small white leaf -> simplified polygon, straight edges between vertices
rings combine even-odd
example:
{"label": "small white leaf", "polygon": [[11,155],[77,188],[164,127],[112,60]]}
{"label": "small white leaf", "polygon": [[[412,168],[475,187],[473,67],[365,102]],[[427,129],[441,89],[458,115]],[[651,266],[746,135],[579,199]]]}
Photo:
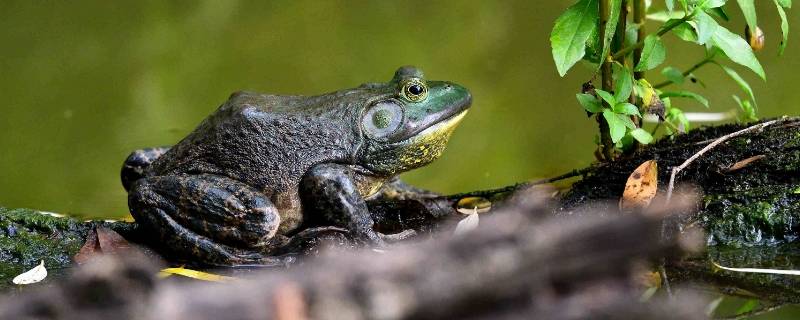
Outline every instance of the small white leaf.
{"label": "small white leaf", "polygon": [[468,216],[459,221],[454,231],[454,236],[460,236],[465,234],[478,227],[479,221],[479,215],[477,212],[477,208],[475,208],[472,214],[466,215]]}
{"label": "small white leaf", "polygon": [[800,270],[792,270],[772,269],[750,268],[731,268],[722,266],[712,261],[713,265],[721,269],[730,271],[748,273],[761,273],[770,274],[791,275],[800,275]]}
{"label": "small white leaf", "polygon": [[22,284],[31,284],[39,282],[43,280],[47,275],[47,271],[44,265],[43,259],[40,264],[30,270],[19,275],[15,277],[12,281],[15,284],[21,285]]}

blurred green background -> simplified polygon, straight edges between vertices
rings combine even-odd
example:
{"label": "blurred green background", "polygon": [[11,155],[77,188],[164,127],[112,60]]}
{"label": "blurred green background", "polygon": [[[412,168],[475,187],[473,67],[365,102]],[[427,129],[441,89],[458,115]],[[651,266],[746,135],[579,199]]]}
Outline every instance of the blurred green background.
{"label": "blurred green background", "polygon": [[[122,162],[132,149],[176,143],[236,90],[245,89],[271,93],[316,94],[388,79],[399,65],[413,64],[423,68],[429,78],[458,82],[473,90],[474,107],[453,137],[448,150],[438,162],[406,175],[409,181],[443,193],[494,187],[528,179],[550,176],[591,163],[595,126],[575,101],[574,94],[592,74],[580,65],[563,79],[558,77],[550,55],[549,34],[553,21],[572,1],[472,1],[440,2],[418,1],[70,1],[0,1],[0,91],[3,109],[0,121],[0,206],[27,207],[92,217],[117,217],[127,213],[126,196],[117,176]],[[767,48],[759,54],[769,79],[766,84],[745,69],[737,68],[754,85],[762,117],[797,113],[799,59],[798,38],[790,41],[785,58],[777,57],[779,31],[777,14],[772,1],[758,1],[761,25],[767,36]],[[718,68],[709,66],[698,73],[709,88],[688,86],[709,98],[716,112],[736,108],[730,94],[743,94]],[[685,44],[668,35],[668,64],[685,69],[704,56],[701,48]],[[734,22],[728,28],[741,33],[744,24],[738,7],[727,5]],[[679,101],[687,110],[701,110],[692,101]],[[800,20],[790,11],[792,26],[800,26]]]}

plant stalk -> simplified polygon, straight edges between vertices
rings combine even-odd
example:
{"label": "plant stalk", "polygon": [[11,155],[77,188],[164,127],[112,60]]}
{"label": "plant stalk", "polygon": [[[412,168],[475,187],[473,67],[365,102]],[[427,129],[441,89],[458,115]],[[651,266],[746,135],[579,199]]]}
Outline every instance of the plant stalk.
{"label": "plant stalk", "polygon": [[[645,18],[646,12],[645,13],[646,5],[645,0],[633,0],[633,22],[637,27],[637,42],[643,40],[646,36]],[[633,66],[635,67],[639,64],[641,57],[643,47],[638,47],[634,49],[633,62]],[[636,80],[645,78],[645,71],[634,72],[634,76]]]}
{"label": "plant stalk", "polygon": [[[609,161],[614,159],[614,144],[611,137],[610,128],[602,113],[598,113],[596,116],[600,131],[600,142],[602,146],[602,154],[605,161]],[[601,68],[601,86],[603,90],[610,92],[613,90],[613,80],[611,60],[606,57],[601,57],[603,60]],[[601,36],[605,34],[606,26],[610,16],[610,0],[599,0],[599,33]]]}

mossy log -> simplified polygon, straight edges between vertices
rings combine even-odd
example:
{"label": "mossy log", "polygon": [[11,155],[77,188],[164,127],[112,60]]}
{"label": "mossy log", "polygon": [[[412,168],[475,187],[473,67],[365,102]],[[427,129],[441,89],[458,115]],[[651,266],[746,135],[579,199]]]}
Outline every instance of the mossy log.
{"label": "mossy log", "polygon": [[550,209],[540,205],[533,208],[514,208],[485,217],[478,227],[456,237],[445,231],[434,239],[396,246],[382,252],[364,250],[326,254],[289,270],[251,273],[244,279],[224,284],[180,281],[173,278],[156,280],[157,268],[132,256],[105,257],[77,270],[74,275],[51,288],[26,293],[0,302],[0,319],[228,319],[506,319],[529,318],[558,319],[705,319],[703,299],[689,293],[672,300],[658,295],[646,302],[639,301],[642,290],[633,280],[645,261],[685,249],[681,241],[661,241],[658,231],[665,212],[658,214],[578,219],[540,218],[549,215]]}
{"label": "mossy log", "polygon": [[[746,134],[727,141],[702,156],[678,176],[678,182],[692,184],[702,194],[694,212],[681,220],[681,226],[700,225],[706,230],[710,247],[707,253],[668,263],[669,274],[675,275],[675,280],[689,280],[703,282],[730,293],[747,292],[772,301],[800,302],[796,282],[783,276],[763,276],[715,270],[709,260],[728,266],[765,268],[800,269],[799,253],[794,249],[800,226],[800,119],[790,118],[763,130]],[[660,194],[664,191],[671,169],[685,161],[702,148],[723,135],[743,129],[749,125],[737,124],[703,128],[670,139],[666,139],[610,163],[599,164],[570,173],[582,176],[568,191],[554,198],[558,204],[554,214],[564,216],[614,212],[628,176],[641,163],[648,160],[657,160],[659,167]],[[42,258],[57,266],[67,266],[90,229],[99,224],[104,224],[134,242],[146,244],[147,236],[136,231],[135,223],[80,222],[75,219],[47,217],[28,210],[0,210],[0,255],[5,263],[0,271],[9,274],[34,265]],[[510,201],[518,190],[533,184],[526,183],[494,190],[478,191],[449,196],[399,200],[377,200],[369,203],[378,230],[387,234],[412,228],[424,234],[465,217],[454,208],[460,199],[470,196],[480,196],[493,201],[496,209],[508,202],[524,202],[525,198]],[[730,170],[737,162],[758,158],[743,169]],[[780,252],[788,263],[775,264],[774,252]],[[754,259],[746,261],[725,258],[745,255]]]}

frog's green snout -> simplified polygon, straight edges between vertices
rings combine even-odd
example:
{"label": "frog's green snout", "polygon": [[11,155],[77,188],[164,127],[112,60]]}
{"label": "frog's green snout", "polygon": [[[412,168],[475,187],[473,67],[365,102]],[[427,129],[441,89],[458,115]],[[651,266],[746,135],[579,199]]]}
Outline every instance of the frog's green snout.
{"label": "frog's green snout", "polygon": [[462,114],[471,107],[472,101],[472,96],[468,89],[460,85],[449,82],[431,82],[431,94],[433,97],[427,104],[424,109],[425,113],[420,122],[420,127],[426,127],[449,119]]}
{"label": "frog's green snout", "polygon": [[470,108],[472,103],[472,96],[468,89],[456,84],[448,83],[445,86],[445,90],[449,90],[454,92],[460,98],[456,101],[455,105],[459,111],[458,113],[466,110]]}

